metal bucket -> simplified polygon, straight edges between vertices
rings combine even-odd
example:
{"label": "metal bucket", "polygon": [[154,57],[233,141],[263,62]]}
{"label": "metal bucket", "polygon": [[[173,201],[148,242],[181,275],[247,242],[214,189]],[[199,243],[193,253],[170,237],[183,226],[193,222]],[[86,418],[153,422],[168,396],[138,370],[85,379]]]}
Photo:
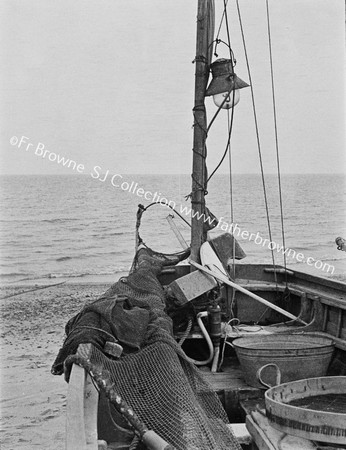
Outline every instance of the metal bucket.
{"label": "metal bucket", "polygon": [[[280,368],[282,383],[307,378],[320,377],[325,376],[333,354],[334,348],[334,342],[330,339],[326,338],[302,335],[289,335],[277,334],[275,335],[261,336],[241,338],[235,339],[233,342],[243,373],[246,382],[251,386],[263,389],[263,385],[258,381],[256,375],[258,370],[263,366],[267,364],[275,364]],[[267,383],[271,385],[275,385],[276,371],[266,374]]]}

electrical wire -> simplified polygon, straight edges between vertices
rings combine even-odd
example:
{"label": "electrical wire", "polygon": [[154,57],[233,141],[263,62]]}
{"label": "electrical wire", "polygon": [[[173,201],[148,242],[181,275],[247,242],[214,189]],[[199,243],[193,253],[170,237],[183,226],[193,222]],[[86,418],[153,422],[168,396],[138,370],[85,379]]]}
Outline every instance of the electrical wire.
{"label": "electrical wire", "polygon": [[[231,136],[232,134],[233,125],[234,111],[234,106],[232,109],[231,120],[228,132],[228,139],[227,141],[225,150],[220,161],[209,177],[208,176],[207,183],[208,183],[213,176],[217,171],[222,164],[229,150]],[[219,109],[221,109],[223,105],[226,101],[227,100],[227,96],[226,95],[225,99],[220,106]],[[233,103],[234,101],[235,95],[235,91],[233,89]]]}

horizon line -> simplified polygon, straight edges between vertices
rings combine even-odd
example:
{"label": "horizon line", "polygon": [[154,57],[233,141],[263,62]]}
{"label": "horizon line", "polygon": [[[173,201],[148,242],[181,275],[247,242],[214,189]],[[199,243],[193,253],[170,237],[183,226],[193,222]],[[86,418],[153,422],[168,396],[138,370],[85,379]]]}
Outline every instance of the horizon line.
{"label": "horizon line", "polygon": [[[0,173],[0,176],[88,176],[91,174],[83,173],[78,173],[72,172],[74,173]],[[121,172],[121,175],[128,175],[135,176],[133,175],[144,176],[151,176],[155,175],[160,176],[168,176],[166,175],[175,176],[183,176],[187,175],[191,176],[191,173],[154,173],[156,172],[150,173],[122,172]],[[281,172],[280,175],[342,175],[346,176],[346,172]],[[241,175],[256,175],[261,176],[261,173],[255,172],[240,172],[232,174],[237,176]],[[268,172],[263,175],[278,175],[278,172]],[[229,175],[229,173],[218,173],[217,175]]]}

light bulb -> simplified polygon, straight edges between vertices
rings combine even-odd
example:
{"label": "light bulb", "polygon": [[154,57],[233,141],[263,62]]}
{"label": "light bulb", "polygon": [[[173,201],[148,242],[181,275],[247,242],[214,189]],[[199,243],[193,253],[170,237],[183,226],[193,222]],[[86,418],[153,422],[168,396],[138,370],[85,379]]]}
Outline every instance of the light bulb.
{"label": "light bulb", "polygon": [[[233,106],[237,105],[240,99],[240,94],[239,89],[235,89],[237,90],[233,90],[230,92],[225,92],[213,95],[213,99],[216,106],[220,107],[222,105],[222,110],[223,109],[229,109],[233,108]],[[225,98],[227,99],[224,103]],[[224,101],[223,105],[222,104]]]}

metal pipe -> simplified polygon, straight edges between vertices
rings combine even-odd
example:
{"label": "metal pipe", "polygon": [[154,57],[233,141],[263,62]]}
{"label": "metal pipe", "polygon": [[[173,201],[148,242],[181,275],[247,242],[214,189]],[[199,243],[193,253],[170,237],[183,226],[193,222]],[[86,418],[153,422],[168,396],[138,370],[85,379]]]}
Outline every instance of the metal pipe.
{"label": "metal pipe", "polygon": [[195,364],[196,365],[205,365],[209,363],[213,360],[214,354],[214,348],[210,337],[202,321],[202,317],[206,317],[209,313],[206,311],[197,314],[197,322],[205,339],[206,339],[210,353],[208,359],[207,359],[203,361],[198,361],[188,357],[189,361]]}

